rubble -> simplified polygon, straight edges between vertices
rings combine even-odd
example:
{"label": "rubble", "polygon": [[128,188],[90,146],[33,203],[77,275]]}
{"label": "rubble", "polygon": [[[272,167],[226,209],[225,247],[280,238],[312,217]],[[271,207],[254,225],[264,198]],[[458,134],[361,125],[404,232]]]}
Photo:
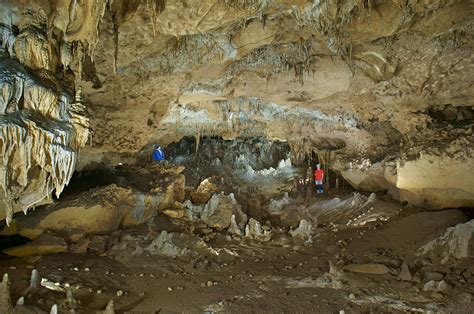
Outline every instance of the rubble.
{"label": "rubble", "polygon": [[425,285],[423,287],[423,291],[428,291],[443,292],[450,289],[451,286],[445,281],[444,280],[438,281],[432,280],[425,283]]}
{"label": "rubble", "polygon": [[173,233],[167,233],[166,231],[162,231],[158,237],[152,241],[152,242],[149,246],[145,248],[145,252],[146,251],[152,254],[156,254],[164,256],[173,257],[181,256],[189,254],[190,250],[186,247],[179,246],[175,243],[175,239],[176,239],[180,236]]}
{"label": "rubble", "polygon": [[434,256],[441,258],[441,262],[445,264],[450,260],[453,259],[474,258],[474,220],[470,220],[469,222],[457,224],[456,226],[448,228],[444,234],[438,238],[431,241],[422,246],[419,251],[419,254],[424,255]]}

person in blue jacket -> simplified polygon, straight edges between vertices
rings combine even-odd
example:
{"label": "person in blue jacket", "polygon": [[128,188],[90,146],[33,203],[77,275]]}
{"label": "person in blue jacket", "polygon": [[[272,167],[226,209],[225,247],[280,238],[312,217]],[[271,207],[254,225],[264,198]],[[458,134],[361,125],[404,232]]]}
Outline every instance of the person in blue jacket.
{"label": "person in blue jacket", "polygon": [[165,154],[161,146],[156,147],[155,150],[154,149],[152,157],[153,161],[163,161],[165,158]]}

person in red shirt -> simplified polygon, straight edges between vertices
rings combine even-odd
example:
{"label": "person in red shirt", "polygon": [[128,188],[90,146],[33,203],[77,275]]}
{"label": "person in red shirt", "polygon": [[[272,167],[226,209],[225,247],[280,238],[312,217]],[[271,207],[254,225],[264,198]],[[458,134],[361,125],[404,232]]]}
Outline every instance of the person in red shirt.
{"label": "person in red shirt", "polygon": [[316,189],[317,194],[323,194],[323,186],[324,172],[325,171],[320,168],[320,163],[319,165],[318,163],[317,168],[314,172],[314,177],[315,181]]}

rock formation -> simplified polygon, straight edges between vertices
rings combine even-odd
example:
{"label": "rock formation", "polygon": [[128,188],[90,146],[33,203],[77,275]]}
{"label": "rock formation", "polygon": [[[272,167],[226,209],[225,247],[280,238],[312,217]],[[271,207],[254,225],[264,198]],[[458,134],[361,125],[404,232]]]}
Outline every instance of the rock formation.
{"label": "rock formation", "polygon": [[[41,3],[32,3],[29,10],[16,2],[2,3],[2,14],[0,15],[1,44],[0,57],[0,155],[1,161],[0,217],[5,218],[8,224],[14,212],[26,211],[30,208],[51,200],[51,194],[54,190],[57,198],[69,182],[78,159],[78,150],[85,145],[89,137],[89,121],[85,115],[80,88],[75,88],[74,74],[71,73],[71,67],[74,67],[72,54],[81,55],[82,44],[80,38],[64,38],[64,33],[73,23],[61,24],[58,17],[54,29],[62,27],[64,32],[53,31],[53,21],[48,20],[41,8]],[[60,5],[52,11],[62,12],[62,19],[66,15],[65,8]]]}
{"label": "rock formation", "polygon": [[235,199],[233,194],[226,195],[222,194],[215,194],[209,201],[206,205],[201,213],[200,218],[210,227],[214,228],[218,230],[222,230],[226,229],[230,226],[231,222],[231,217],[234,215],[237,219],[237,224],[245,224],[247,220],[247,216],[243,213],[240,206]]}
{"label": "rock formation", "polygon": [[453,259],[474,258],[474,220],[470,220],[469,222],[457,224],[456,226],[447,229],[445,233],[435,240],[431,241],[420,248],[420,254],[425,255],[432,256],[436,258],[440,258],[442,263],[445,264]]}
{"label": "rock formation", "polygon": [[[181,0],[177,1],[41,0],[21,1],[5,0],[0,13],[1,51],[0,144],[2,153],[0,211],[10,222],[12,214],[50,201],[53,189],[58,197],[70,179],[78,159],[78,151],[89,140],[89,145],[81,151],[81,168],[96,162],[112,163],[157,141],[166,145],[187,136],[196,137],[196,151],[203,136],[219,136],[225,139],[247,139],[257,137],[289,143],[293,164],[315,155],[357,189],[367,191],[386,191],[395,198],[432,209],[474,206],[472,107],[472,17],[470,4],[465,1],[378,1],[214,0]],[[91,136],[78,86],[82,86],[93,132]]]}

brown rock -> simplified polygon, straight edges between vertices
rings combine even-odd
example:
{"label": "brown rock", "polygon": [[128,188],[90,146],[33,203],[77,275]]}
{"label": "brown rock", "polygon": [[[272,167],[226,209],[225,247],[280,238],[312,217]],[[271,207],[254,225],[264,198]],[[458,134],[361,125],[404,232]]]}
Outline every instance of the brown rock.
{"label": "brown rock", "polygon": [[400,279],[404,281],[411,281],[413,277],[410,272],[408,265],[407,266],[406,262],[402,262],[404,263],[402,264],[399,276]]}
{"label": "brown rock", "polygon": [[218,190],[217,186],[213,183],[212,183],[210,178],[207,178],[201,182],[196,190],[191,192],[191,197],[194,204],[206,204],[211,198],[213,194],[218,192]]}
{"label": "brown rock", "polygon": [[377,274],[381,275],[386,274],[389,272],[389,268],[386,266],[382,264],[350,264],[345,266],[344,265],[343,269],[351,272],[357,273],[376,274]]}
{"label": "brown rock", "polygon": [[90,242],[88,246],[88,251],[89,251],[96,254],[100,254],[104,253],[107,248],[107,244],[109,237],[105,236],[93,236],[90,238]]}
{"label": "brown rock", "polygon": [[88,238],[83,238],[79,240],[78,239],[77,243],[73,244],[70,246],[70,250],[75,253],[83,253],[87,252],[88,247],[91,242]]}
{"label": "brown rock", "polygon": [[238,225],[241,221],[237,218],[242,217],[242,221],[248,219],[245,214],[243,214],[240,206],[232,193],[228,195],[222,194],[216,194],[209,200],[201,214],[201,219],[210,227],[220,230],[226,229],[230,226],[231,220],[232,215],[235,214],[237,219]]}
{"label": "brown rock", "polygon": [[161,212],[169,217],[174,218],[180,218],[184,217],[185,211],[182,209],[167,209]]}

